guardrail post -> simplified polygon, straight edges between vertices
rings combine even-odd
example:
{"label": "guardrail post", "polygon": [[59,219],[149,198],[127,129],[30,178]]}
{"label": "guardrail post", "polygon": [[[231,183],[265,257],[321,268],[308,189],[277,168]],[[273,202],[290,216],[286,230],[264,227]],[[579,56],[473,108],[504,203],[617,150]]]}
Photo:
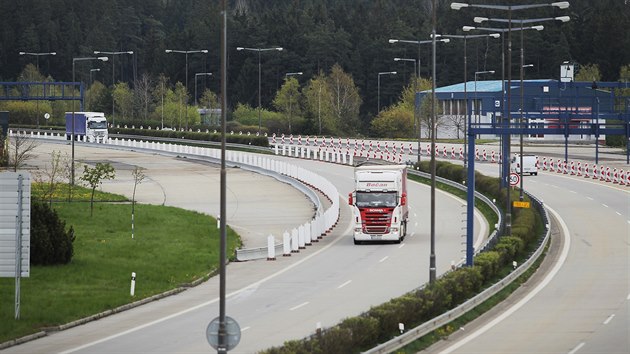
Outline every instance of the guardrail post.
{"label": "guardrail post", "polygon": [[275,255],[275,241],[273,236],[271,235],[269,235],[267,239],[267,249],[268,253],[267,260],[276,260]]}

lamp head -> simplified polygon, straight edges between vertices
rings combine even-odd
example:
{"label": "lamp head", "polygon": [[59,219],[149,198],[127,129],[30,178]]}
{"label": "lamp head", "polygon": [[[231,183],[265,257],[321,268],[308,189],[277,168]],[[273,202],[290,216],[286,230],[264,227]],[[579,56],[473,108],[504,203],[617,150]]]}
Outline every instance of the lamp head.
{"label": "lamp head", "polygon": [[556,17],[555,19],[560,21],[563,22],[568,22],[570,21],[570,17],[568,16],[559,16],[561,17]]}
{"label": "lamp head", "polygon": [[489,74],[493,74],[496,72],[493,70],[488,71]]}
{"label": "lamp head", "polygon": [[466,32],[476,29],[476,27],[472,26],[463,26],[462,29],[465,33]]}
{"label": "lamp head", "polygon": [[400,40],[394,39],[389,39],[388,42],[391,43],[396,43]]}
{"label": "lamp head", "polygon": [[459,9],[467,7],[470,5],[466,3],[462,3],[454,2],[452,3],[451,4],[451,9],[456,10],[461,10]]}
{"label": "lamp head", "polygon": [[560,2],[555,2],[550,5],[557,7],[561,9],[565,9],[569,7],[570,5],[568,1],[564,1]]}
{"label": "lamp head", "polygon": [[537,31],[541,31],[545,28],[544,27],[543,25],[538,25],[537,26],[533,26],[530,28],[537,30]]}
{"label": "lamp head", "polygon": [[58,53],[54,52],[49,53],[52,55],[56,55]]}
{"label": "lamp head", "polygon": [[166,48],[165,53],[170,53],[173,51],[169,49],[167,49]]}
{"label": "lamp head", "polygon": [[485,21],[487,21],[490,19],[486,17],[474,17],[473,21],[476,23],[481,23]]}
{"label": "lamp head", "polygon": [[132,51],[127,51],[127,54],[129,54],[133,55],[135,53]]}
{"label": "lamp head", "polygon": [[237,47],[236,50],[239,51],[244,50],[244,48],[242,47]]}
{"label": "lamp head", "polygon": [[282,51],[284,49],[281,47],[276,47],[275,49],[279,51]]}
{"label": "lamp head", "polygon": [[402,59],[400,58],[394,58],[394,61],[399,61]]}
{"label": "lamp head", "polygon": [[208,53],[208,50],[204,50],[206,49],[200,51],[203,53]]}
{"label": "lamp head", "polygon": [[24,55],[27,53],[23,52],[19,52],[19,55]]}
{"label": "lamp head", "polygon": [[391,74],[395,75],[398,73],[396,71],[392,71]]}
{"label": "lamp head", "polygon": [[92,53],[96,55],[102,53],[99,51],[95,51]]}
{"label": "lamp head", "polygon": [[102,57],[100,57],[96,58],[104,62],[108,61],[108,57],[104,56]]}
{"label": "lamp head", "polygon": [[501,35],[498,33],[493,33],[489,35],[490,37],[495,38],[499,38]]}
{"label": "lamp head", "polygon": [[450,41],[450,39],[449,38],[446,38],[438,40],[445,43],[449,43]]}

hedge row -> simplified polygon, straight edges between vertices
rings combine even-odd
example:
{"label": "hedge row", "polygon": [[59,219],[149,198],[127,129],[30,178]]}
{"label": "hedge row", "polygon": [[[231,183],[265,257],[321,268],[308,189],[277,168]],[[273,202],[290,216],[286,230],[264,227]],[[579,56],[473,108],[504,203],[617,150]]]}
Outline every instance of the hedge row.
{"label": "hedge row", "polygon": [[[120,128],[109,128],[109,134],[137,135],[166,138],[188,139],[192,140],[218,142],[221,141],[221,133],[207,132],[166,130],[144,129]],[[263,136],[257,136],[254,134],[234,134],[226,133],[226,142],[230,143],[268,147],[269,143],[267,137]]]}
{"label": "hedge row", "polygon": [[[529,247],[538,239],[542,224],[542,218],[532,209],[519,209],[513,214],[512,236],[502,236],[493,249],[479,254],[475,258],[473,267],[460,268],[446,274],[424,288],[414,291],[373,308],[360,316],[346,319],[339,324],[305,339],[288,341],[282,347],[275,347],[262,352],[267,354],[312,353],[357,353],[371,348],[399,334],[398,323],[403,323],[409,328],[419,325],[461,304],[495,281],[502,269],[511,265],[512,261],[524,255]],[[499,180],[476,173],[476,190],[492,198],[504,201],[506,196],[505,189],[500,193]],[[438,176],[461,182],[464,175],[463,167],[440,161],[436,166],[436,172]],[[424,162],[419,166],[421,170],[428,171],[429,167],[428,162]]]}

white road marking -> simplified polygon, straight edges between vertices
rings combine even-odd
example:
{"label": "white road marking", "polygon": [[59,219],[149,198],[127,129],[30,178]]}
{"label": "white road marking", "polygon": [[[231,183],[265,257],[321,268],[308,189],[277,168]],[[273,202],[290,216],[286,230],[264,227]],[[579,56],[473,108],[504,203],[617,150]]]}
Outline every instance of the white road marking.
{"label": "white road marking", "polygon": [[309,304],[309,302],[304,302],[289,309],[289,311],[293,311],[300,308],[305,306]]}
{"label": "white road marking", "polygon": [[383,257],[380,261],[379,259],[379,263],[381,263],[388,259],[388,256]]}
{"label": "white road marking", "polygon": [[252,327],[248,326],[243,328],[242,327],[241,332],[243,332],[248,330]]}
{"label": "white road marking", "polygon": [[586,197],[587,199],[592,201],[595,200],[591,197]]}
{"label": "white road marking", "polygon": [[609,316],[603,323],[605,325],[607,325],[615,316],[615,314],[613,314]]}
{"label": "white road marking", "polygon": [[627,299],[628,300],[630,300],[630,294],[628,294]]}
{"label": "white road marking", "polygon": [[337,287],[337,289],[340,289],[344,287],[352,282],[352,280],[349,280],[345,282]]}
{"label": "white road marking", "polygon": [[[489,330],[521,308],[548,285],[556,275],[567,259],[571,243],[571,239],[569,229],[564,221],[557,212],[548,206],[546,207],[558,220],[563,233],[566,237],[565,242],[558,261],[540,284],[517,303],[505,311],[493,320],[453,345],[440,353],[442,354],[448,354],[460,348]],[[569,353],[574,353],[582,346],[580,346]]]}
{"label": "white road marking", "polygon": [[582,348],[585,344],[585,342],[581,342],[583,343],[578,344],[574,349],[568,352],[568,354],[574,354]]}
{"label": "white road marking", "polygon": [[576,191],[570,190],[569,191],[569,192],[574,194],[578,194]]}
{"label": "white road marking", "polygon": [[399,247],[399,249],[405,246],[405,243],[401,243]]}
{"label": "white road marking", "polygon": [[623,215],[619,212],[616,212],[617,215],[621,216]]}
{"label": "white road marking", "polygon": [[603,206],[607,208],[609,208],[609,206],[605,204],[602,203],[602,207]]}

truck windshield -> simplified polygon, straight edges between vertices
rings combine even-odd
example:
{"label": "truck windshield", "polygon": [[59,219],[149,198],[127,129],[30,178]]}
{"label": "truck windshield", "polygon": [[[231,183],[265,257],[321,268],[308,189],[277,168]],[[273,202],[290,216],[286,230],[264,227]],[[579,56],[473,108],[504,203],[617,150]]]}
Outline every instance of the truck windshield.
{"label": "truck windshield", "polygon": [[105,121],[89,121],[88,124],[88,128],[91,129],[106,129],[107,127],[107,122]]}
{"label": "truck windshield", "polygon": [[357,207],[396,207],[397,203],[397,197],[396,192],[356,192],[356,203]]}

